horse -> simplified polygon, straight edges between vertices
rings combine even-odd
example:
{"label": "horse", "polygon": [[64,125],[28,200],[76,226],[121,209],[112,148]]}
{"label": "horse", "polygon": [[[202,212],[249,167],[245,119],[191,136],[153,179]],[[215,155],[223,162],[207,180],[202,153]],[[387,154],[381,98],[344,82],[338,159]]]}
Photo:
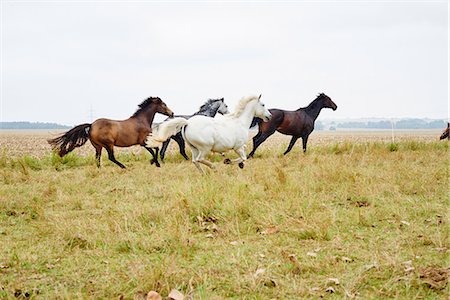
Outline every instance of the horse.
{"label": "horse", "polygon": [[89,140],[96,151],[96,161],[97,167],[100,167],[101,152],[103,147],[107,151],[109,160],[113,162],[122,168],[126,168],[123,164],[116,160],[114,153],[114,146],[123,147],[127,147],[135,145],[141,145],[151,153],[153,157],[152,161],[159,167],[160,165],[157,159],[158,153],[155,154],[152,149],[148,148],[145,143],[147,137],[152,131],[151,125],[156,113],[160,113],[169,116],[173,116],[173,113],[161,99],[157,97],[149,97],[140,104],[136,112],[128,119],[119,121],[102,118],[96,120],[91,124],[87,123],[79,125],[75,127],[63,134],[55,138],[47,140],[54,150],[58,152],[59,156],[62,157],[76,148],[82,146]]}
{"label": "horse", "polygon": [[192,151],[192,160],[194,164],[201,173],[205,173],[199,163],[201,163],[211,168],[214,168],[213,164],[204,158],[210,151],[215,152],[222,153],[226,151],[233,150],[240,156],[234,160],[226,159],[223,163],[238,163],[239,167],[243,169],[246,158],[245,143],[247,142],[250,125],[254,117],[260,118],[264,121],[268,121],[272,115],[260,100],[261,96],[250,96],[241,98],[234,113],[228,114],[221,118],[211,118],[199,115],[191,117],[190,119],[176,118],[166,121],[160,125],[158,131],[150,135],[147,141],[147,147],[157,147],[169,137],[178,132],[181,131],[186,143],[188,144]]}
{"label": "horse", "polygon": [[[181,117],[187,119],[191,118],[192,116],[199,115],[203,115],[209,117],[215,117],[216,114],[219,113],[223,115],[229,113],[228,108],[224,101],[224,97],[220,99],[209,99],[200,107],[198,111],[191,115],[176,115],[173,117]],[[185,143],[183,138],[181,132],[174,135],[162,144],[162,147],[160,151],[160,155],[161,161],[164,161],[165,153],[169,144],[171,139],[177,142],[179,149],[181,155],[187,160],[190,160],[185,151]],[[156,128],[159,124],[155,126]]]}
{"label": "horse", "polygon": [[307,107],[301,108],[295,111],[289,111],[278,109],[271,109],[269,110],[272,115],[270,122],[261,123],[261,120],[255,119],[252,123],[253,126],[256,122],[259,126],[257,135],[253,137],[253,150],[249,153],[249,157],[253,157],[256,150],[267,138],[277,131],[283,134],[292,136],[291,140],[287,149],[284,153],[284,155],[290,152],[298,138],[302,137],[303,147],[303,151],[306,152],[308,137],[314,129],[314,124],[322,108],[331,108],[334,112],[337,108],[337,105],[326,95],[324,93],[320,93]]}
{"label": "horse", "polygon": [[447,128],[444,130],[440,137],[440,140],[447,139],[445,138],[450,139],[449,133],[450,127],[450,123],[448,122]]}

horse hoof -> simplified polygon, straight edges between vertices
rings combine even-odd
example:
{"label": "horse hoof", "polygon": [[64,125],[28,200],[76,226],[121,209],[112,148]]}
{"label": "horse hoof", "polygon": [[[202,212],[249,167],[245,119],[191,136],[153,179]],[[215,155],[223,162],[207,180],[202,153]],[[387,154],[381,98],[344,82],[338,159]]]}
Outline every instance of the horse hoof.
{"label": "horse hoof", "polygon": [[243,169],[244,168],[244,164],[245,163],[241,162],[238,164],[239,168]]}
{"label": "horse hoof", "polygon": [[231,160],[228,158],[224,160],[224,164],[231,164]]}
{"label": "horse hoof", "polygon": [[153,160],[150,160],[151,165],[155,163],[156,162],[152,159]]}

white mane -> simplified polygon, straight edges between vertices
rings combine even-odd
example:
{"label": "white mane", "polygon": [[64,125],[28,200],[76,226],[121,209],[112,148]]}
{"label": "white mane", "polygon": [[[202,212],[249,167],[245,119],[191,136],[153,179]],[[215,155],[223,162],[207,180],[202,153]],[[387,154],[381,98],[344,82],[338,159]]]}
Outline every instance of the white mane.
{"label": "white mane", "polygon": [[252,95],[251,96],[247,96],[242,98],[237,105],[235,111],[232,113],[225,115],[228,117],[233,117],[238,118],[242,113],[249,102],[254,100],[258,100],[260,96]]}

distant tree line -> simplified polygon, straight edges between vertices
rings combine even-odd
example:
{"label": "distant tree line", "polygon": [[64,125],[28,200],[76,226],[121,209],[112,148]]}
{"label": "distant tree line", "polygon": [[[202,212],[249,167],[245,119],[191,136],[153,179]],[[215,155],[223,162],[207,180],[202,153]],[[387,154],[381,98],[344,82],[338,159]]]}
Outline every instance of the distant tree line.
{"label": "distant tree line", "polygon": [[[443,120],[432,120],[428,121],[423,119],[401,119],[403,120],[394,121],[394,129],[441,129],[447,127],[447,123]],[[339,122],[333,121],[329,127],[332,130],[336,130],[336,128],[343,129],[391,129],[392,127],[391,121],[385,120],[378,121],[369,121],[365,122],[357,121],[353,121]],[[323,130],[327,128],[323,123],[318,120],[315,124],[315,130]]]}
{"label": "distant tree line", "polygon": [[68,129],[72,127],[64,125],[54,123],[32,122],[0,122],[0,129]]}

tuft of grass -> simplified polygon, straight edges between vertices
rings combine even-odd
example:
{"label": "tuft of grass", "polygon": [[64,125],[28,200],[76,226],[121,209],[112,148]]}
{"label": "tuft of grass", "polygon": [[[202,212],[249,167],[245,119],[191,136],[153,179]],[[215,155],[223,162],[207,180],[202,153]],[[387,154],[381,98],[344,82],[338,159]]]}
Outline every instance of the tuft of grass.
{"label": "tuft of grass", "polygon": [[398,143],[392,142],[389,145],[389,151],[394,152],[398,151],[399,150],[399,146]]}

